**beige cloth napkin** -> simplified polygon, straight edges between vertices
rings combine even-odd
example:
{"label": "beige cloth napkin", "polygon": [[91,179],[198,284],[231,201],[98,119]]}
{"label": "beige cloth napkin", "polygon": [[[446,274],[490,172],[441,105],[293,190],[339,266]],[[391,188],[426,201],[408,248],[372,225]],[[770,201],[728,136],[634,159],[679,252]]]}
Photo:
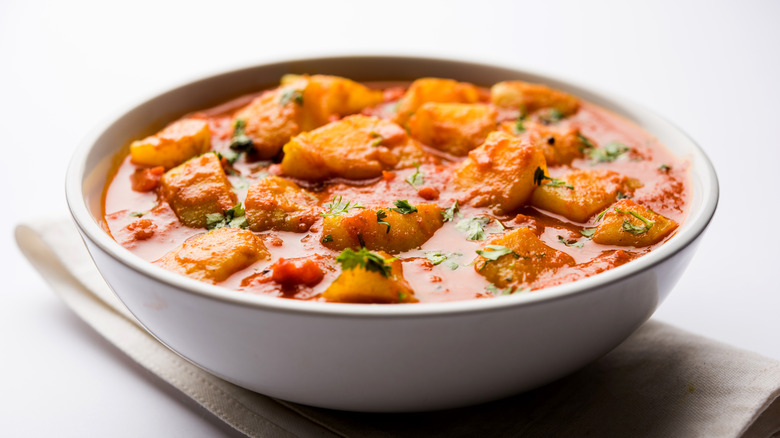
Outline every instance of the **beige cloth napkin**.
{"label": "beige cloth napkin", "polygon": [[134,360],[191,398],[235,429],[249,436],[333,436],[366,437],[417,436],[433,437],[512,436],[535,437],[564,436],[677,437],[761,437],[780,436],[780,362],[691,334],[662,323],[650,321],[615,350],[577,373],[539,389],[507,399],[468,408],[417,414],[365,414],[319,409],[277,400],[243,389],[209,374],[164,347],[142,328],[101,279],[71,221],[61,221],[17,226],[16,237],[20,249],[71,309],[108,340]]}

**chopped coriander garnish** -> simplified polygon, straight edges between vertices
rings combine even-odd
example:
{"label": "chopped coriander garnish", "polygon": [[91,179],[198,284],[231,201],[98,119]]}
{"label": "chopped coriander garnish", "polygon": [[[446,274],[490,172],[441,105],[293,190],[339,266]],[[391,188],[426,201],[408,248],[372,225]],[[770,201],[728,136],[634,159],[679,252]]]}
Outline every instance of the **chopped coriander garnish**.
{"label": "chopped coriander garnish", "polygon": [[411,175],[404,180],[415,189],[420,185],[424,184],[424,174],[420,170],[420,164],[415,163],[416,172]]}
{"label": "chopped coriander garnish", "polygon": [[358,267],[370,271],[377,272],[388,278],[392,272],[391,264],[396,258],[389,259],[385,259],[379,255],[370,251],[365,248],[355,251],[350,248],[346,248],[336,257],[336,261],[341,264],[342,270],[349,270]]}
{"label": "chopped coriander garnish", "polygon": [[580,230],[580,234],[585,237],[587,238],[591,238],[593,235],[596,229],[594,228],[588,228]]}
{"label": "chopped coriander garnish", "polygon": [[513,254],[515,258],[520,258],[519,254],[509,248],[503,246],[497,245],[487,245],[485,248],[490,250],[477,250],[476,253],[481,256],[490,261],[495,261],[499,258],[505,255]]}
{"label": "chopped coriander garnish", "polygon": [[459,207],[457,199],[452,206],[442,211],[441,213],[445,222],[451,221],[454,220],[455,215],[459,213]]}
{"label": "chopped coriander garnish", "polygon": [[581,151],[584,152],[584,148],[591,149],[595,149],[596,147],[592,141],[589,138],[578,132],[577,136],[581,143],[584,145]]}
{"label": "chopped coriander garnish", "polygon": [[624,220],[622,224],[622,230],[630,233],[636,235],[645,233],[651,229],[655,222],[650,220],[635,212],[631,211],[627,211],[616,208],[614,210],[619,213],[628,214],[638,219],[644,223],[644,226],[639,226],[635,225],[628,220]]}
{"label": "chopped coriander garnish", "polygon": [[386,228],[386,233],[390,232],[391,227],[390,223],[389,223],[383,220],[387,217],[387,213],[382,209],[378,209],[376,213],[377,221],[380,224],[386,225],[387,229]]}
{"label": "chopped coriander garnish", "polygon": [[220,213],[214,213],[206,214],[206,225],[209,230],[217,229],[225,227],[230,228],[248,228],[248,223],[245,214],[245,210],[240,202],[233,207],[225,211],[224,214]]}
{"label": "chopped coriander garnish", "polygon": [[563,244],[570,247],[583,247],[583,243],[573,239],[569,240],[566,239],[562,236],[558,235],[558,241]]}
{"label": "chopped coriander garnish", "polygon": [[658,167],[658,171],[659,170],[663,172],[667,172],[672,168],[668,165],[666,164],[662,164]]}
{"label": "chopped coriander garnish", "polygon": [[[228,162],[228,163],[232,165],[233,164],[240,158],[241,154],[240,152],[237,152],[233,150],[227,150],[223,153],[218,153],[218,156],[220,159],[225,158]],[[231,145],[232,147],[232,142]]]}
{"label": "chopped coriander garnish", "polygon": [[618,191],[617,194],[617,200],[626,199],[631,199],[631,196],[625,194],[620,191]]}
{"label": "chopped coriander garnish", "polygon": [[514,129],[517,134],[521,134],[525,132],[526,130],[525,126],[524,125],[525,116],[522,112],[518,117],[515,122]]}
{"label": "chopped coriander garnish", "polygon": [[[565,187],[570,190],[574,190],[574,186],[568,184],[564,181],[559,179],[553,178],[545,174],[544,170],[541,169],[541,167],[537,167],[534,173],[534,184],[540,186],[542,185],[554,187]],[[544,180],[549,180],[550,182],[542,184]]]}
{"label": "chopped coriander garnish", "polygon": [[294,89],[284,90],[280,99],[280,104],[284,106],[285,105],[292,101],[296,103],[297,105],[302,106],[303,104],[303,94],[301,90]]}
{"label": "chopped coriander garnish", "polygon": [[375,131],[369,131],[369,136],[375,140],[370,141],[371,146],[379,146],[384,140],[383,136],[382,135]]}
{"label": "chopped coriander garnish", "polygon": [[631,149],[629,147],[621,143],[613,141],[613,142],[608,143],[602,148],[597,148],[589,149],[586,153],[590,159],[596,162],[613,162]]}
{"label": "chopped coriander garnish", "polygon": [[[509,295],[515,292],[515,290],[512,286],[506,287],[508,288],[501,289],[497,287],[492,283],[489,283],[485,288],[486,290],[494,295]],[[518,292],[522,290],[523,289],[517,289]]]}
{"label": "chopped coriander garnish", "polygon": [[327,234],[329,235],[324,236],[321,240],[322,243],[326,243],[331,242],[334,240],[331,234]]}
{"label": "chopped coriander garnish", "polygon": [[[445,253],[441,251],[426,251],[425,255],[428,261],[429,261],[434,265],[438,265],[445,261],[449,258],[462,255],[461,253]],[[458,263],[450,262],[456,266],[454,268],[448,264],[452,270],[457,269],[458,265],[456,264]]]}
{"label": "chopped coriander garnish", "polygon": [[325,204],[325,207],[329,210],[326,212],[320,212],[319,215],[323,217],[327,217],[334,216],[345,213],[352,209],[365,209],[365,207],[358,204],[358,202],[353,203],[350,201],[344,201],[341,195],[337,196],[335,195],[330,203]]}
{"label": "chopped coriander garnish", "polygon": [[457,263],[453,261],[448,261],[446,264],[446,266],[452,270],[454,270],[458,269],[459,266],[458,263]]}
{"label": "chopped coriander garnish", "polygon": [[[230,149],[244,152],[253,150],[253,142],[251,138],[246,135],[245,131],[246,125],[246,121],[239,117],[235,122],[232,136],[231,138]],[[227,157],[229,161],[234,162],[239,156]]]}
{"label": "chopped coriander garnish", "polygon": [[426,250],[425,255],[429,262],[430,262],[434,265],[437,265],[441,263],[447,259],[447,255],[440,251],[427,251]]}
{"label": "chopped coriander garnish", "polygon": [[468,240],[482,240],[486,237],[484,228],[490,221],[489,217],[479,216],[481,217],[466,218],[462,219],[456,224],[455,228],[460,231],[466,234]]}
{"label": "chopped coriander garnish", "polygon": [[141,212],[132,212],[128,215],[132,217],[137,217],[139,218],[144,216],[144,215],[149,213],[151,211],[145,211]]}
{"label": "chopped coriander garnish", "polygon": [[606,209],[597,215],[594,221],[595,222],[599,222],[607,212],[610,208],[608,208]]}
{"label": "chopped coriander garnish", "polygon": [[540,117],[541,121],[546,124],[555,123],[563,119],[565,115],[555,108],[551,108],[548,112]]}
{"label": "chopped coriander garnish", "polygon": [[390,210],[403,214],[409,214],[418,211],[417,207],[413,206],[406,200],[399,200],[392,202],[397,208],[390,208]]}

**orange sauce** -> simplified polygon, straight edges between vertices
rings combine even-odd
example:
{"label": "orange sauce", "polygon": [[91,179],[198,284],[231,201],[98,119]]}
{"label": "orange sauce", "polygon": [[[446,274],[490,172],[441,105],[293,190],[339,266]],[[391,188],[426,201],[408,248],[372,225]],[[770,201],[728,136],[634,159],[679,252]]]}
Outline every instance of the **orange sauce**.
{"label": "orange sauce", "polygon": [[[485,286],[489,284],[472,266],[476,251],[484,248],[494,233],[502,232],[501,225],[510,229],[528,225],[544,243],[573,257],[577,265],[559,270],[556,274],[537,283],[536,289],[586,277],[620,265],[648,253],[663,242],[643,248],[600,245],[590,241],[581,247],[570,247],[561,243],[559,238],[584,240],[578,231],[594,225],[573,222],[563,217],[528,206],[496,218],[490,211],[461,204],[461,214],[466,217],[485,215],[497,219],[486,227],[487,239],[478,241],[466,240],[463,233],[455,228],[456,221],[446,222],[422,247],[398,255],[403,263],[404,275],[420,302],[452,301],[494,296]],[[574,127],[598,145],[618,141],[632,149],[627,158],[605,163],[595,163],[586,158],[575,159],[571,166],[580,169],[609,169],[639,180],[644,184],[633,193],[633,200],[679,223],[684,220],[689,201],[687,162],[675,157],[653,137],[631,122],[587,102],[582,102],[577,113],[559,122],[561,128]],[[256,234],[262,238],[271,254],[271,259],[258,262],[234,274],[219,285],[244,293],[264,294],[306,300],[322,300],[320,295],[339,274],[340,269],[333,260],[339,252],[327,249],[321,243],[321,218],[305,233],[269,231]],[[189,238],[207,231],[182,225],[170,207],[155,191],[137,192],[132,189],[131,177],[138,168],[127,155],[106,188],[104,198],[105,226],[116,241],[144,260],[154,262]],[[391,205],[394,200],[407,200],[412,204],[435,202],[443,209],[449,208],[459,196],[450,189],[450,171],[466,157],[453,157],[426,147],[436,158],[437,164],[422,164],[419,169],[425,176],[425,187],[435,189],[439,199],[426,200],[420,192],[405,181],[416,169],[393,170],[389,177],[362,181],[337,180],[323,183],[295,182],[310,190],[324,205],[337,194],[367,207]],[[272,281],[269,268],[276,260],[314,256],[331,260],[332,269],[325,269],[324,279],[313,287],[300,285],[287,287]],[[255,95],[249,95],[197,114],[207,118],[212,134],[212,150],[220,152],[228,151],[233,128],[231,114]],[[239,200],[244,200],[249,185],[270,173],[282,176],[278,161],[247,161],[242,158],[234,164],[234,173],[227,175]],[[435,266],[425,258],[428,251],[458,254]],[[550,177],[560,177],[572,168],[568,166],[555,166],[548,169]],[[386,116],[389,104],[364,110],[365,114]],[[139,230],[137,222],[140,215],[153,230],[151,238]],[[403,90],[391,87],[385,94],[388,99],[397,99]],[[661,164],[671,166],[667,171],[658,170]],[[504,115],[507,120],[514,115]]]}

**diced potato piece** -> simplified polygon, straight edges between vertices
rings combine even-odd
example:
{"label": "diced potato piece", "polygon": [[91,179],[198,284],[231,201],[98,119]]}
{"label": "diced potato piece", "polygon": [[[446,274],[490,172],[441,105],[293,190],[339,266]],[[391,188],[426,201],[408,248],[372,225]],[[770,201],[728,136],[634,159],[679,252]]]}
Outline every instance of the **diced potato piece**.
{"label": "diced potato piece", "polygon": [[428,102],[449,103],[475,103],[479,101],[479,90],[475,85],[464,82],[459,82],[450,79],[430,78],[422,78],[414,81],[399,102],[395,121],[403,126],[414,113],[424,104]]}
{"label": "diced potato piece", "polygon": [[293,136],[322,126],[337,118],[358,112],[365,107],[376,105],[383,101],[383,93],[378,90],[372,90],[359,83],[341,77],[320,75],[285,75],[282,80],[282,85],[278,88],[262,94],[235,115],[235,119],[243,119],[246,123],[245,134],[252,139],[254,147],[260,158],[271,158],[278,154],[281,149]]}
{"label": "diced potato piece", "polygon": [[166,269],[203,281],[215,283],[222,282],[235,273],[249,266],[257,261],[269,258],[269,253],[261,239],[249,231],[236,228],[220,228],[197,236],[187,240],[177,249],[160,258],[156,263]]}
{"label": "diced potato piece", "polygon": [[172,169],[165,173],[162,178],[162,196],[169,204],[183,224],[192,227],[206,227],[206,214],[217,213],[222,213],[226,210],[232,208],[237,202],[236,194],[232,192],[230,183],[227,178],[217,155],[213,153],[208,153],[192,159],[179,166]]}
{"label": "diced potato piece", "polygon": [[476,271],[497,287],[502,288],[510,286],[519,287],[530,286],[534,281],[548,277],[562,267],[575,265],[575,259],[564,252],[551,248],[543,242],[527,227],[520,227],[490,241],[489,245],[496,245],[508,248],[514,252],[501,256],[495,261],[479,256],[474,263]]}
{"label": "diced potato piece", "polygon": [[[405,303],[418,301],[414,296],[414,292],[403,276],[401,260],[395,260],[390,263],[391,271],[389,276],[373,270],[367,270],[359,266],[352,269],[343,270],[337,279],[321,295],[328,301],[354,303]],[[382,252],[377,252],[379,256],[386,260],[390,260],[390,255]]]}
{"label": "diced potato piece", "polygon": [[249,188],[245,202],[246,217],[251,230],[256,231],[277,230],[281,231],[306,232],[317,219],[318,208],[314,208],[318,202],[317,198],[293,182],[277,176],[269,176],[256,182]]}
{"label": "diced potato piece", "polygon": [[457,156],[464,156],[471,150],[482,144],[490,132],[496,130],[497,125],[496,121],[497,115],[496,110],[489,105],[483,104],[437,103],[429,102],[421,106],[411,117],[408,124],[410,135],[425,144]]}
{"label": "diced potato piece", "polygon": [[[641,187],[641,183],[637,180],[609,170],[575,170],[562,178],[562,184],[545,181],[535,189],[531,197],[531,205],[561,215],[575,222],[585,222],[593,215],[602,211],[616,200],[619,193],[630,196],[636,188]],[[572,189],[565,185],[574,187]]]}
{"label": "diced potato piece", "polygon": [[284,86],[264,93],[255,99],[235,114],[235,120],[243,119],[245,123],[244,133],[252,140],[254,148],[260,158],[266,159],[276,156],[287,141],[292,137],[302,131],[304,120],[303,108],[301,99],[302,91],[306,86],[305,81]]}
{"label": "diced potato piece", "polygon": [[324,125],[338,118],[360,112],[364,108],[374,106],[383,102],[383,92],[379,90],[373,90],[357,82],[342,77],[323,75],[285,75],[282,79],[282,84],[294,84],[302,81],[306,84],[302,96],[305,118],[303,130],[307,131]]}
{"label": "diced potato piece", "polygon": [[[543,151],[547,165],[552,166],[567,165],[577,158],[582,158],[584,155],[584,151],[588,146],[581,135],[578,129],[569,129],[565,131],[554,129],[543,124],[531,121],[527,121],[522,124],[532,144]],[[520,134],[517,129],[517,122],[503,122],[500,127],[502,131],[515,135]]]}
{"label": "diced potato piece", "polygon": [[[613,205],[605,214],[598,224],[592,236],[592,240],[598,244],[641,247],[648,246],[659,242],[679,226],[676,222],[661,215],[629,199],[622,199]],[[630,213],[635,213],[650,222],[649,224]]]}
{"label": "diced potato piece", "polygon": [[211,143],[211,133],[206,120],[188,118],[176,121],[154,135],[141,140],[135,141],[130,145],[130,153],[133,163],[148,166],[162,166],[168,169],[175,167],[190,158],[209,151]]}
{"label": "diced potato piece", "polygon": [[284,157],[281,163],[282,170],[286,175],[307,180],[322,180],[335,177],[341,177],[349,179],[365,179],[381,175],[383,170],[404,167],[411,167],[413,163],[424,159],[424,151],[402,128],[391,122],[374,117],[359,115],[353,115],[293,138],[284,147]]}
{"label": "diced potato piece", "polygon": [[505,81],[494,84],[491,90],[491,102],[497,106],[520,109],[522,113],[529,114],[541,109],[555,109],[565,117],[576,112],[580,106],[577,98],[561,91],[553,89],[541,84],[537,84],[520,81]]}
{"label": "diced potato piece", "polygon": [[[443,219],[440,208],[434,204],[417,204],[417,212],[404,214],[385,208],[372,208],[324,218],[322,236],[330,235],[332,240],[324,243],[326,247],[336,250],[351,248],[357,249],[363,246],[370,250],[381,250],[393,253],[401,252],[420,247],[424,243],[443,225]],[[387,225],[379,223],[377,214],[379,210],[388,215],[382,220],[390,224],[390,229],[388,233]]]}
{"label": "diced potato piece", "polygon": [[456,188],[467,192],[467,200],[472,200],[472,205],[479,207],[491,205],[500,213],[507,213],[527,202],[534,189],[534,173],[538,167],[547,172],[543,153],[528,142],[499,131],[495,131],[489,135],[484,144],[468,153],[468,157],[455,169],[453,182]]}

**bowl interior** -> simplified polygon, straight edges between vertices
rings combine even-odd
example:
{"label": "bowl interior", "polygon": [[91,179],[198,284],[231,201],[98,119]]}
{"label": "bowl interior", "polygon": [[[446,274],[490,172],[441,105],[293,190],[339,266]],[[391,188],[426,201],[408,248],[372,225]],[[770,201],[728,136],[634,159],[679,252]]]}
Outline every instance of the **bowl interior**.
{"label": "bowl interior", "polygon": [[[293,311],[308,311],[345,314],[372,314],[393,315],[463,311],[509,305],[522,305],[593,288],[648,268],[679,251],[693,241],[706,227],[715,211],[718,197],[718,183],[713,167],[703,151],[682,131],[653,113],[633,103],[547,76],[507,67],[479,64],[463,61],[408,57],[374,56],[351,56],[285,61],[240,69],[194,81],[146,100],[97,128],[76,151],[67,174],[66,192],[71,213],[84,234],[110,255],[143,274],[216,299],[235,301],[254,306],[268,306]],[[631,120],[653,135],[674,154],[689,161],[691,166],[692,197],[688,216],[674,237],[654,251],[625,265],[579,281],[541,290],[531,294],[521,294],[487,300],[473,300],[462,302],[416,304],[412,306],[359,306],[348,304],[304,302],[237,293],[171,273],[138,258],[112,240],[102,227],[101,199],[104,187],[119,149],[141,135],[156,131],[172,120],[194,110],[212,106],[239,95],[276,85],[281,76],[288,73],[316,73],[338,75],[361,81],[388,80],[409,80],[426,76],[451,78],[483,85],[514,79],[543,83],[576,95]]]}

